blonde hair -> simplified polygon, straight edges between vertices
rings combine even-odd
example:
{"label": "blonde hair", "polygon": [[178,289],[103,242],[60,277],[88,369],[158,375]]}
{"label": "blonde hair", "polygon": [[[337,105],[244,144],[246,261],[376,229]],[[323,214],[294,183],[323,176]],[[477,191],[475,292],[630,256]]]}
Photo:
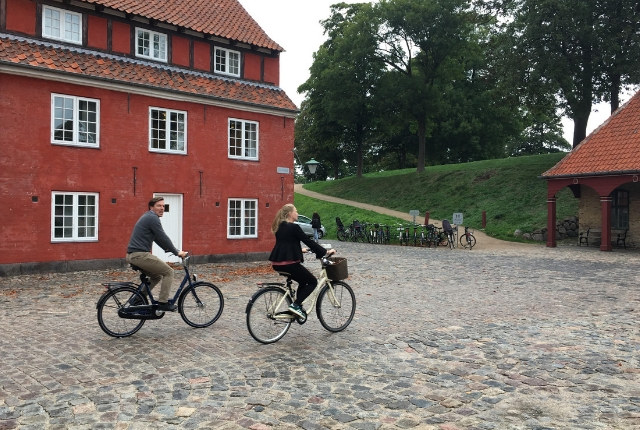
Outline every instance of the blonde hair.
{"label": "blonde hair", "polygon": [[284,205],[277,213],[272,225],[271,229],[274,234],[276,233],[280,225],[295,208],[294,204],[289,203]]}

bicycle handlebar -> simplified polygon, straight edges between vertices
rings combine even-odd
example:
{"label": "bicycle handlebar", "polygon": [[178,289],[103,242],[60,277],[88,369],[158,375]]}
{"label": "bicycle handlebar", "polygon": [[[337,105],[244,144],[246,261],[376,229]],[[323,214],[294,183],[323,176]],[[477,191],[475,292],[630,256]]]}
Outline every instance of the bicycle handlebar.
{"label": "bicycle handlebar", "polygon": [[[322,260],[322,263],[328,265],[335,264],[329,260],[327,259],[332,255],[333,255],[337,254],[337,250],[334,250],[335,252],[329,255],[326,254],[318,259]],[[314,254],[314,252],[309,249],[308,249],[306,253],[307,254]]]}

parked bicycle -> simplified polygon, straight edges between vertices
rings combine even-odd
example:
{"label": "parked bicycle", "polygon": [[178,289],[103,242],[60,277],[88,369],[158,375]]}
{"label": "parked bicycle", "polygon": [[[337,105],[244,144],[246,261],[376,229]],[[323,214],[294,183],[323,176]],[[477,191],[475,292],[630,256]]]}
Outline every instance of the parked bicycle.
{"label": "parked bicycle", "polygon": [[[286,276],[286,283],[268,282],[262,282],[258,283],[259,290],[252,296],[246,307],[246,319],[248,331],[256,341],[266,344],[273,343],[281,339],[287,332],[294,320],[303,325],[309,317],[301,318],[289,312],[288,307],[294,300],[296,293],[292,287],[292,280],[289,274],[284,272],[279,272],[281,276]],[[346,260],[338,257],[321,257],[321,273],[317,286],[311,294],[302,304],[309,314],[315,305],[318,319],[324,328],[331,332],[338,332],[344,330],[352,321],[355,311],[356,301],[354,293],[351,287],[340,279],[346,279],[348,275]]]}
{"label": "parked bicycle", "polygon": [[[97,302],[97,319],[102,330],[109,335],[118,338],[130,336],[139,331],[147,320],[161,319],[165,315],[164,311],[158,310],[158,303],[153,297],[149,278],[142,272],[140,278],[140,284],[130,282],[102,283],[108,289]],[[184,277],[173,298],[167,302],[172,305],[177,302],[177,309],[185,323],[196,328],[202,328],[210,326],[221,316],[224,305],[224,298],[219,288],[209,282],[197,281],[197,275],[191,276],[189,269],[190,255],[182,259],[182,265],[184,269]],[[139,267],[131,265],[132,269],[142,271]]]}
{"label": "parked bicycle", "polygon": [[340,218],[336,217],[337,232],[337,236],[338,240],[343,241],[349,241],[351,238],[351,226],[347,227],[345,227]]}
{"label": "parked bicycle", "polygon": [[439,228],[432,224],[427,225],[426,243],[429,248],[432,244],[437,247],[438,246],[447,246],[449,243],[447,235]]}
{"label": "parked bicycle", "polygon": [[359,241],[363,243],[368,242],[367,234],[367,230],[366,223],[361,224],[359,220],[354,220],[352,226],[353,226],[352,231],[352,241],[358,242]]}
{"label": "parked bicycle", "polygon": [[446,218],[442,222],[442,228],[447,238],[448,246],[449,244],[450,249],[454,249],[456,247],[457,241],[456,234],[457,236],[457,225],[454,229]]}
{"label": "parked bicycle", "polygon": [[385,244],[384,226],[375,222],[374,224],[365,224],[367,227],[367,238],[369,243],[376,244]]}
{"label": "parked bicycle", "polygon": [[464,226],[465,230],[464,234],[460,236],[460,245],[466,249],[467,247],[471,250],[476,243],[476,239],[473,234],[473,232],[469,231],[469,230],[468,226]]}

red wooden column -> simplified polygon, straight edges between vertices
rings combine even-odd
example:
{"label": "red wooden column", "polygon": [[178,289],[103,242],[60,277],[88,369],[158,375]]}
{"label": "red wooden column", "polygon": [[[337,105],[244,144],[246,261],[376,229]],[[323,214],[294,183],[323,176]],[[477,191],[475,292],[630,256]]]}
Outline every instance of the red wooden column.
{"label": "red wooden column", "polygon": [[601,206],[601,240],[600,251],[612,251],[611,236],[611,208],[612,196],[600,196]]}
{"label": "red wooden column", "polygon": [[547,218],[547,236],[546,247],[556,247],[556,197],[548,197],[547,200],[548,215]]}

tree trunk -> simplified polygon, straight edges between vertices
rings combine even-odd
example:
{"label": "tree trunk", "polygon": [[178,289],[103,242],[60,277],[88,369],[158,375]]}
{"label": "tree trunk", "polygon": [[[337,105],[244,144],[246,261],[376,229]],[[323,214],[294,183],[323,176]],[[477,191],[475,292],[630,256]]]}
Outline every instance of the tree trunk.
{"label": "tree trunk", "polygon": [[618,109],[620,101],[619,100],[620,85],[621,79],[620,73],[614,73],[611,78],[611,92],[610,96],[611,102],[611,115]]}
{"label": "tree trunk", "polygon": [[357,163],[356,177],[361,179],[363,171],[363,141],[364,137],[363,130],[363,126],[361,123],[357,123],[356,140],[357,147],[356,151]]}
{"label": "tree trunk", "polygon": [[417,172],[421,173],[425,171],[425,162],[426,128],[426,121],[427,120],[423,119],[418,121],[418,131],[419,147],[417,167]]}
{"label": "tree trunk", "polygon": [[583,52],[582,69],[578,87],[580,88],[576,95],[578,97],[572,104],[572,108],[574,124],[573,147],[575,148],[586,136],[588,121],[591,111],[593,95],[593,64],[592,49],[589,45]]}
{"label": "tree trunk", "polygon": [[587,113],[573,118],[574,122],[573,145],[574,149],[586,136],[586,132],[590,111],[587,112]]}

